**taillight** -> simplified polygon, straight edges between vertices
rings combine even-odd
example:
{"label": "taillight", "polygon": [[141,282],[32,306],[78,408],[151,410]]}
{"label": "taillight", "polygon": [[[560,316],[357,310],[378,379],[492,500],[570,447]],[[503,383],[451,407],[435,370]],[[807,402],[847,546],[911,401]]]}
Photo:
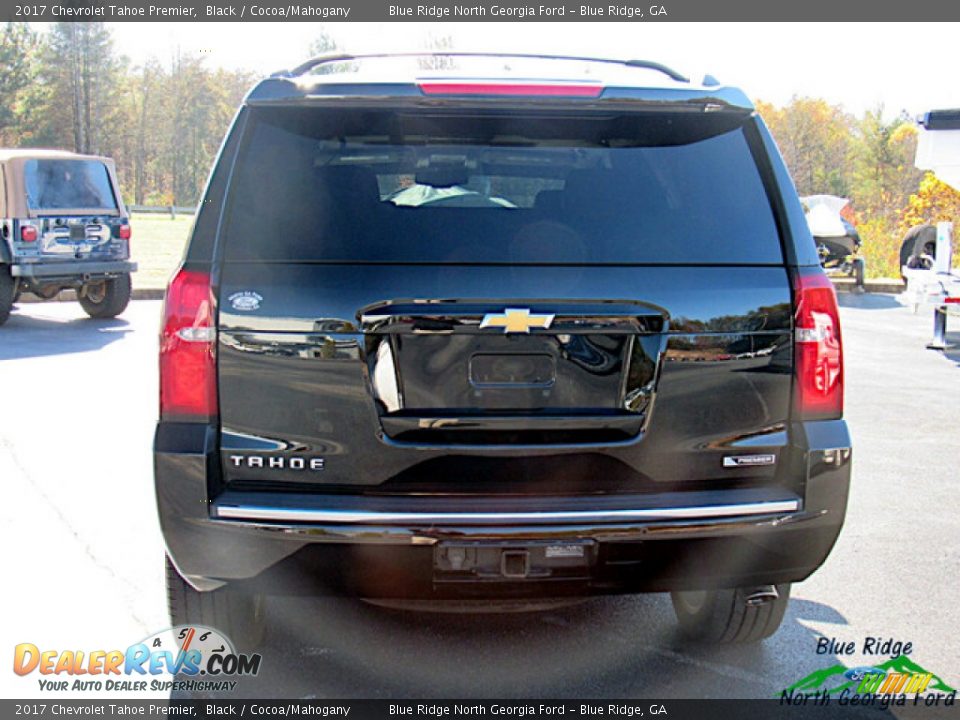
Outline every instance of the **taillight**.
{"label": "taillight", "polygon": [[217,415],[215,303],[209,273],[180,269],[170,282],[166,296],[160,345],[160,419],[190,421],[207,420]]}
{"label": "taillight", "polygon": [[518,83],[504,82],[500,83],[457,81],[430,81],[419,83],[420,90],[426,95],[491,95],[524,96],[583,97],[599,97],[604,89],[603,85],[590,83]]}
{"label": "taillight", "polygon": [[796,315],[795,320],[795,402],[801,419],[835,419],[843,416],[843,364],[841,335],[837,302],[833,285],[822,272],[807,275],[798,275],[795,286]]}
{"label": "taillight", "polygon": [[38,232],[36,227],[32,225],[27,225],[25,224],[20,226],[20,241],[30,243],[35,242],[38,238]]}
{"label": "taillight", "polygon": [[119,239],[126,240],[130,240],[132,234],[130,224],[124,224],[120,225],[117,232]]}

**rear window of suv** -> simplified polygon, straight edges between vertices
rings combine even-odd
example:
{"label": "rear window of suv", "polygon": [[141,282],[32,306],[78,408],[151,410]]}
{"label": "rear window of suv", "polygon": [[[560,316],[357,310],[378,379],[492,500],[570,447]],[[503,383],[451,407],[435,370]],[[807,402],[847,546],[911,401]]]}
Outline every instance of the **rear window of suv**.
{"label": "rear window of suv", "polygon": [[335,111],[313,108],[255,109],[233,173],[224,230],[226,261],[265,261],[556,264],[783,264],[781,248],[771,206],[741,127],[743,116],[682,113],[612,114],[519,117],[505,114],[435,114],[370,111]]}
{"label": "rear window of suv", "polygon": [[36,159],[25,162],[24,175],[28,206],[32,210],[51,210],[84,209],[114,210],[117,206],[108,171],[104,163],[94,160],[52,159]]}

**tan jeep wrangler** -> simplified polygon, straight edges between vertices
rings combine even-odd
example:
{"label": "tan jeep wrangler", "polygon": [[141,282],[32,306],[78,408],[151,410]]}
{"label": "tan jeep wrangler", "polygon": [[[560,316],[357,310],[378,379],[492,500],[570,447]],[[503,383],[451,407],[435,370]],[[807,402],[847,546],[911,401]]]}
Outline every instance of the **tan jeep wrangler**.
{"label": "tan jeep wrangler", "polygon": [[75,288],[80,303],[87,314],[95,318],[115,317],[125,309],[131,297],[130,273],[136,270],[136,264],[129,261],[129,243],[131,232],[128,215],[120,194],[113,161],[109,158],[49,150],[23,149],[0,149],[0,324],[6,321],[14,304],[23,292],[29,292],[43,299],[53,299],[62,289]]}

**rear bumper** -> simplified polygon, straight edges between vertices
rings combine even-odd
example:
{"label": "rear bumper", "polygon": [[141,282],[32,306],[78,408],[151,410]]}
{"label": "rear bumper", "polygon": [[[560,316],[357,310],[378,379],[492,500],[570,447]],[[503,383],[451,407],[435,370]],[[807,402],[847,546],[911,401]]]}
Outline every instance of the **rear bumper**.
{"label": "rear bumper", "polygon": [[[186,424],[161,424],[156,435],[155,469],[160,520],[169,553],[182,575],[202,591],[227,583],[251,585],[277,593],[348,594],[387,597],[489,596],[504,597],[656,591],[796,582],[807,577],[825,561],[843,525],[850,477],[849,435],[843,421],[804,424],[792,435],[803,438],[806,474],[802,495],[775,488],[673,493],[596,498],[513,498],[508,509],[491,499],[439,501],[407,497],[390,499],[335,496],[221,492],[209,500],[209,469],[216,467],[215,430]],[[468,583],[440,583],[434,571],[434,554],[442,544],[452,542],[522,548],[538,543],[583,541],[591,545],[591,564],[583,576]]]}
{"label": "rear bumper", "polygon": [[[596,499],[582,498],[579,503],[589,503],[590,509],[551,507],[556,501],[538,501],[543,507],[466,510],[456,508],[424,510],[411,507],[404,509],[401,504],[379,502],[380,508],[366,508],[359,502],[344,503],[342,497],[326,498],[319,504],[304,496],[281,496],[272,502],[268,499],[226,493],[213,504],[212,516],[219,520],[287,525],[292,533],[300,526],[339,528],[346,538],[378,531],[386,541],[391,535],[385,528],[397,527],[408,533],[422,533],[424,537],[462,535],[470,528],[478,528],[483,533],[513,534],[509,528],[592,528],[591,537],[604,534],[607,527],[639,527],[658,522],[680,521],[697,524],[722,519],[745,519],[761,517],[786,518],[799,512],[801,503],[798,498],[740,497],[734,502],[713,503],[709,493],[693,493],[699,502],[691,498],[678,499],[674,502],[663,496],[650,499],[640,496],[616,498],[619,502],[613,507],[596,507]],[[516,500],[516,505],[532,505],[527,499]],[[415,505],[408,500],[402,504]]]}
{"label": "rear bumper", "polygon": [[60,261],[56,262],[12,264],[10,270],[12,276],[16,277],[42,279],[63,278],[90,278],[107,277],[135,272],[137,268],[137,263],[128,261]]}

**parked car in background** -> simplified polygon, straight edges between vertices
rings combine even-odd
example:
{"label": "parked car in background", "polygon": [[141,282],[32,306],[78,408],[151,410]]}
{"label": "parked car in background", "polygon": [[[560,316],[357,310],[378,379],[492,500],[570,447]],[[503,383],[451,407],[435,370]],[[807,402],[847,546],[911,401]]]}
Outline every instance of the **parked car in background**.
{"label": "parked car in background", "polygon": [[815,242],[822,266],[828,270],[837,270],[852,275],[854,271],[854,260],[859,253],[862,242],[858,232],[853,224],[841,215],[841,211],[850,203],[848,199],[830,195],[814,195],[801,198],[810,230]]}
{"label": "parked car in background", "polygon": [[125,309],[131,297],[131,275],[137,265],[129,260],[131,230],[128,214],[121,198],[113,161],[109,158],[52,150],[6,149],[0,152],[0,325],[7,320],[13,305],[23,293],[31,293],[43,299],[51,299],[64,289],[75,289],[84,312],[95,318],[115,317]]}
{"label": "parked car in background", "polygon": [[928,223],[912,226],[908,231],[901,242],[899,254],[899,266],[903,277],[902,269],[906,267],[913,269],[932,269],[936,256],[937,230],[935,225]]}

